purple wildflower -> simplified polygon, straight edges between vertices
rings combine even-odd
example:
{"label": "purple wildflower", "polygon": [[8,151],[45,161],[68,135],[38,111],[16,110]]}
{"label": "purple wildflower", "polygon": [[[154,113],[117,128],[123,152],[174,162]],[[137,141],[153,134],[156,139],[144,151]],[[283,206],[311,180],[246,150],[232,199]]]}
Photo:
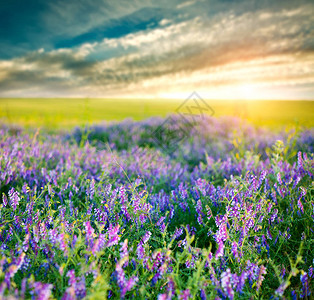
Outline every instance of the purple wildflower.
{"label": "purple wildflower", "polygon": [[106,245],[106,247],[110,247],[118,244],[120,238],[118,234],[120,226],[118,224],[114,227],[113,228],[111,223],[108,230],[108,241]]}
{"label": "purple wildflower", "polygon": [[157,300],[170,300],[172,298],[171,295],[169,295],[165,293],[163,294],[159,294]]}
{"label": "purple wildflower", "polygon": [[201,300],[206,300],[207,298],[206,293],[204,289],[201,289],[200,294],[200,296]]}
{"label": "purple wildflower", "polygon": [[266,268],[262,265],[260,268],[260,269],[257,282],[257,290],[259,290],[261,286],[263,279],[264,281],[264,276],[262,276],[266,274]]}
{"label": "purple wildflower", "polygon": [[17,207],[19,204],[20,200],[19,193],[13,188],[10,189],[8,195],[9,193],[10,204],[12,207],[14,211],[15,211]]}
{"label": "purple wildflower", "polygon": [[232,300],[234,297],[234,292],[232,286],[232,275],[230,270],[229,268],[224,272],[222,273],[221,278],[221,286],[228,297],[228,298]]}
{"label": "purple wildflower", "polygon": [[76,277],[75,275],[75,271],[73,269],[68,271],[67,276],[69,279],[68,283],[70,287],[67,291],[65,295],[64,294],[64,299],[71,299],[71,294],[73,297],[73,292],[74,292],[76,297],[79,299],[85,298],[86,294],[85,276],[80,277]]}
{"label": "purple wildflower", "polygon": [[310,296],[311,292],[309,288],[309,283],[308,274],[306,272],[302,272],[304,273],[300,275],[300,279],[302,284],[301,295],[302,298],[306,298],[306,297]]}
{"label": "purple wildflower", "polygon": [[94,178],[93,178],[90,183],[89,192],[89,196],[91,200],[94,198],[95,190],[95,182]]}
{"label": "purple wildflower", "polygon": [[86,241],[87,239],[88,244],[91,244],[94,238],[95,232],[91,225],[89,221],[88,221],[84,223],[85,227],[86,237]]}
{"label": "purple wildflower", "polygon": [[282,297],[284,293],[284,292],[288,286],[288,283],[287,282],[283,282],[277,289],[275,292],[275,294],[279,296],[280,297]]}
{"label": "purple wildflower", "polygon": [[150,231],[147,231],[143,237],[141,241],[142,244],[146,244],[148,241],[152,234]]}
{"label": "purple wildflower", "polygon": [[128,249],[128,241],[126,238],[122,244],[121,242],[120,255],[120,259],[122,260],[126,258],[127,260],[128,258],[128,254],[129,256]]}
{"label": "purple wildflower", "polygon": [[192,298],[192,296],[189,289],[188,289],[181,291],[181,293],[178,298],[178,299],[183,300],[187,300]]}
{"label": "purple wildflower", "polygon": [[127,280],[125,276],[124,270],[123,270],[121,265],[118,262],[116,265],[116,271],[117,281],[121,291],[121,295],[120,293],[121,298],[124,298],[126,293],[127,292],[131,290],[135,285],[138,280],[138,278],[136,277],[131,277],[131,278]]}
{"label": "purple wildflower", "polygon": [[46,284],[39,282],[34,282],[30,285],[33,289],[31,293],[32,294],[37,296],[35,298],[39,300],[48,300],[50,296],[53,285],[51,284]]}
{"label": "purple wildflower", "polygon": [[132,277],[126,281],[123,288],[121,292],[121,297],[124,298],[126,293],[127,292],[131,290],[136,284],[138,280],[138,278],[136,277]]}
{"label": "purple wildflower", "polygon": [[180,237],[183,233],[183,229],[181,228],[177,228],[173,234],[171,238],[173,240],[174,240]]}
{"label": "purple wildflower", "polygon": [[224,252],[224,245],[222,241],[219,241],[218,244],[218,248],[215,255],[215,258],[218,259],[218,258],[223,256]]}
{"label": "purple wildflower", "polygon": [[234,257],[235,258],[239,258],[238,250],[238,246],[236,242],[234,241],[232,244],[232,253]]}
{"label": "purple wildflower", "polygon": [[242,292],[243,289],[245,284],[245,280],[247,279],[247,272],[245,271],[243,271],[239,277],[238,275],[238,278],[236,290],[238,292]]}

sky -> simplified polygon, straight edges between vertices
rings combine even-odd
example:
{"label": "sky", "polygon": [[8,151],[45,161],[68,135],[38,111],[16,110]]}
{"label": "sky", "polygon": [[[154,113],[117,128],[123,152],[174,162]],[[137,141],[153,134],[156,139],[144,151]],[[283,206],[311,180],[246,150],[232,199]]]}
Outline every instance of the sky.
{"label": "sky", "polygon": [[11,0],[2,2],[0,8],[0,97],[65,97],[138,98],[187,98],[194,90],[205,99],[314,99],[314,0],[201,0],[197,1],[157,0],[65,0]]}

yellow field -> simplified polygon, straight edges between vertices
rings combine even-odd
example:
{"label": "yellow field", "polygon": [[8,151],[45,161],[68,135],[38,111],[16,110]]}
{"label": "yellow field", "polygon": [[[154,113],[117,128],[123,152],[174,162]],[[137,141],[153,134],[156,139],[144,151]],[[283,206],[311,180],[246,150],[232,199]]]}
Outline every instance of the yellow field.
{"label": "yellow field", "polygon": [[[6,123],[11,123],[27,126],[42,126],[52,128],[66,128],[94,123],[98,123],[103,121],[122,120],[126,118],[131,118],[138,120],[153,116],[165,116],[174,112],[184,100],[122,99],[26,99],[18,99],[0,99],[0,121]],[[215,112],[214,116],[218,117],[227,115],[241,117],[256,125],[265,125],[273,127],[292,125],[314,127],[314,101],[248,101],[206,100],[206,103],[211,106]]]}

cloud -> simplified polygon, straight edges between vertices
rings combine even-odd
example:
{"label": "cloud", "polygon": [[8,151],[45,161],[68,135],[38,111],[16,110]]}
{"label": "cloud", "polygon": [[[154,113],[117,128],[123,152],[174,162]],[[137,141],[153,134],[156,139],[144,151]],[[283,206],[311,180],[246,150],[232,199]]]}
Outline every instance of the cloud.
{"label": "cloud", "polygon": [[195,4],[196,1],[187,1],[182,3],[178,5],[177,4],[177,9],[179,9],[190,6],[194,4]]}
{"label": "cloud", "polygon": [[[99,97],[126,96],[132,97],[137,96],[153,97],[186,94],[196,89],[202,91],[211,97],[222,98],[228,94],[232,96],[239,85],[253,85],[263,96],[262,89],[295,86],[299,97],[306,97],[312,90],[307,86],[314,83],[314,49],[313,44],[314,4],[308,2],[297,7],[293,5],[273,10],[266,8],[251,10],[241,9],[220,11],[210,16],[202,14],[198,16],[182,17],[171,15],[171,19],[162,18],[152,27],[146,26],[141,29],[119,35],[88,40],[73,47],[32,51],[18,58],[0,60],[0,96],[36,96],[42,94],[48,96],[95,96]],[[54,10],[58,12],[58,16],[67,15],[71,6],[61,6],[58,1]],[[181,6],[180,10],[188,12],[190,8],[196,9],[198,1]],[[76,32],[82,33],[86,31],[99,23],[96,19]],[[85,6],[84,2],[79,2],[77,9],[71,16],[76,16]],[[124,12],[134,10],[135,6],[129,7]],[[119,19],[117,14],[117,20],[125,20],[125,15]],[[140,14],[135,18],[138,22]]]}

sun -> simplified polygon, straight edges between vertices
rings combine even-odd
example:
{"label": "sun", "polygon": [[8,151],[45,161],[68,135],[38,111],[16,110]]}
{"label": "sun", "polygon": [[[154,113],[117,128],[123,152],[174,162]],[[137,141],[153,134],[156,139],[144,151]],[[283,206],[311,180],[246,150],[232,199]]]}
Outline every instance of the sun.
{"label": "sun", "polygon": [[242,84],[238,86],[239,96],[239,98],[247,100],[251,99],[255,99],[259,98],[259,94],[255,86],[251,84]]}

